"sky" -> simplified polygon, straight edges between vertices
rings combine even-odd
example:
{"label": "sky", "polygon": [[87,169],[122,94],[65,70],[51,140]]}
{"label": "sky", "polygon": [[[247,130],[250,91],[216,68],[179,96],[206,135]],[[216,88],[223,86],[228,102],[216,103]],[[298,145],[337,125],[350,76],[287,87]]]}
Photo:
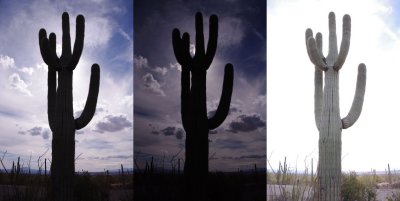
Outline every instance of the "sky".
{"label": "sky", "polygon": [[305,32],[307,28],[311,28],[314,34],[321,31],[323,38],[323,53],[327,56],[328,40],[328,15],[332,10],[336,16],[336,26],[339,44],[341,40],[342,30],[342,19],[345,14],[351,15],[351,39],[349,53],[340,73],[339,79],[340,109],[341,118],[347,115],[352,103],[355,91],[357,74],[357,68],[360,63],[365,63],[367,70],[366,90],[362,112],[357,122],[351,127],[342,131],[342,171],[355,171],[364,172],[374,170],[384,171],[389,162],[391,169],[400,170],[399,149],[399,140],[400,86],[400,80],[398,76],[400,72],[400,5],[398,1],[392,0],[289,0],[285,1],[273,0],[267,0],[267,149],[267,156],[272,168],[277,169],[279,162],[287,158],[287,162],[292,170],[299,169],[311,168],[311,158],[314,158],[314,168],[316,167],[318,156],[318,133],[314,118],[314,66],[307,55],[305,41]]}
{"label": "sky", "polygon": [[134,34],[134,119],[134,146],[135,168],[144,169],[146,161],[150,163],[152,156],[156,166],[161,168],[170,169],[177,164],[178,159],[185,159],[185,133],[182,126],[180,111],[180,75],[181,67],[177,62],[172,49],[172,30],[178,27],[181,33],[189,32],[191,40],[191,46],[194,47],[195,29],[195,13],[200,11],[203,15],[205,42],[208,42],[208,26],[209,18],[213,13],[219,17],[219,31],[217,52],[211,65],[207,72],[207,111],[212,113],[217,108],[222,88],[224,68],[226,63],[232,63],[234,67],[234,84],[230,112],[223,124],[209,133],[209,171],[234,171],[254,168],[254,164],[262,168],[266,166],[266,106],[265,102],[266,84],[266,2],[262,0],[254,0],[244,1],[236,0],[210,1],[191,1],[179,0],[173,1],[135,0]]}
{"label": "sky", "polygon": [[[45,28],[48,34],[54,32],[57,37],[57,54],[61,55],[62,22],[61,17],[63,12],[68,12],[70,17],[70,25],[71,41],[75,42],[75,21],[78,14],[85,15],[85,33],[83,53],[74,72],[73,83],[73,103],[75,118],[79,117],[86,101],[88,91],[91,65],[97,62],[100,66],[100,86],[96,112],[90,123],[84,128],[76,132],[75,136],[76,142],[76,171],[86,170],[91,171],[98,171],[119,169],[121,164],[126,168],[133,168],[133,3],[129,0],[101,0],[79,1],[39,0],[30,1],[26,0],[20,1],[0,1],[0,89],[1,93],[0,108],[0,154],[4,159],[4,164],[10,168],[13,162],[19,157],[26,168],[30,162],[32,169],[37,169],[45,158],[51,159],[51,144],[52,134],[49,128],[47,117],[47,72],[48,68],[41,57],[38,41],[38,33],[41,28]],[[42,155],[41,159],[38,166],[38,159]]]}

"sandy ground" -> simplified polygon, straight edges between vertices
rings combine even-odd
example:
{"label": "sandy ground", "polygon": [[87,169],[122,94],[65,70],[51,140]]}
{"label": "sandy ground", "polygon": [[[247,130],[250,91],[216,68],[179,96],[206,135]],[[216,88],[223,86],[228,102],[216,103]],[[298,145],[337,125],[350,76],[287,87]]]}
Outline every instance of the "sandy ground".
{"label": "sandy ground", "polygon": [[[282,188],[283,188],[290,193],[293,188],[293,186],[291,185],[282,186],[274,185],[267,185],[267,201],[273,199],[271,198],[280,194]],[[393,193],[400,193],[400,189],[377,189],[377,201],[385,201],[387,200],[386,197],[390,197],[392,194]],[[308,188],[306,189],[304,189],[304,198],[307,199],[312,193],[312,189]]]}

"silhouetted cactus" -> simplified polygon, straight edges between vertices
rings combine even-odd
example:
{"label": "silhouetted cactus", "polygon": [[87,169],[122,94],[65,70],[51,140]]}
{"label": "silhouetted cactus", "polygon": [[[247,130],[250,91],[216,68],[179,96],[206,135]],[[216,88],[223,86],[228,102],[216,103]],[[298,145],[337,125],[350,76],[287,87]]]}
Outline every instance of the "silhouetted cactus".
{"label": "silhouetted cactus", "polygon": [[231,98],[233,85],[234,73],[232,64],[225,65],[225,72],[222,92],[219,105],[213,117],[207,118],[206,91],[206,77],[207,71],[211,64],[217,48],[218,28],[218,19],[216,15],[210,16],[209,35],[209,39],[206,51],[204,44],[203,25],[202,13],[196,13],[195,23],[196,31],[196,36],[195,53],[193,57],[190,54],[190,41],[188,33],[184,33],[181,38],[179,29],[174,29],[172,35],[173,48],[178,63],[182,66],[181,79],[181,113],[183,126],[186,133],[186,142],[184,170],[184,174],[187,179],[192,182],[200,182],[206,178],[208,173],[208,150],[209,144],[208,131],[217,128],[225,119],[229,112]]}
{"label": "silhouetted cactus", "polygon": [[[90,121],[94,115],[96,107],[99,88],[100,74],[100,69],[98,64],[92,64],[88,96],[84,109],[79,118],[74,119],[72,89],[72,85],[73,71],[77,65],[83,49],[84,41],[84,16],[78,15],[76,21],[76,37],[73,52],[71,52],[71,46],[69,26],[69,18],[68,13],[64,12],[62,16],[62,54],[60,58],[56,55],[56,35],[51,33],[48,39],[45,29],[39,30],[39,42],[41,54],[45,63],[48,65],[48,119],[50,128],[53,134],[52,143],[52,156],[51,173],[53,200],[58,201],[64,200],[69,201],[74,200],[74,185],[75,163],[75,131],[85,127]],[[56,73],[58,73],[58,84],[56,83],[57,79]]]}
{"label": "silhouetted cactus", "polygon": [[[340,115],[338,86],[339,88],[339,71],[344,63],[348,53],[350,44],[351,24],[351,20],[349,15],[343,16],[343,31],[342,40],[339,53],[337,47],[336,27],[335,16],[332,11],[329,15],[329,51],[326,59],[323,55],[322,50],[322,34],[317,32],[315,40],[311,29],[307,29],[305,35],[307,50],[310,60],[315,66],[315,119],[317,127],[319,131],[319,142],[318,179],[318,192],[319,201],[337,201],[341,200],[340,194],[342,181],[341,180],[341,135],[342,129],[350,128],[357,120],[361,113],[364,98],[366,81],[366,69],[365,65],[361,63],[358,68],[358,73],[356,91],[352,106],[348,114],[345,118],[341,119]],[[325,78],[324,89],[322,79],[323,77],[322,72],[325,72]]]}

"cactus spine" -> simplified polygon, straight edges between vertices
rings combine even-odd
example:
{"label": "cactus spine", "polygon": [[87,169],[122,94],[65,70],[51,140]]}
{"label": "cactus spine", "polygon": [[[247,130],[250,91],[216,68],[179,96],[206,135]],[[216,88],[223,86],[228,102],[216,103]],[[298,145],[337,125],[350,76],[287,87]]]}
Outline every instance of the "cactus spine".
{"label": "cactus spine", "polygon": [[100,72],[99,64],[92,64],[88,96],[84,109],[79,118],[74,119],[73,107],[72,86],[73,71],[77,65],[83,49],[84,41],[84,16],[78,15],[76,21],[76,39],[72,53],[71,46],[69,26],[69,15],[65,11],[62,16],[62,54],[60,58],[56,55],[56,35],[52,32],[47,39],[46,29],[40,29],[39,34],[39,39],[40,51],[44,61],[48,66],[48,119],[50,128],[53,134],[52,141],[52,159],[51,170],[52,192],[53,200],[58,201],[69,201],[74,200],[74,185],[75,163],[75,131],[85,127],[90,121],[94,115],[96,107],[99,88]]}
{"label": "cactus spine", "polygon": [[[339,84],[338,80],[339,76],[339,71],[344,63],[350,46],[351,22],[350,16],[346,14],[343,18],[343,31],[342,40],[339,53],[337,47],[336,27],[335,16],[332,11],[329,15],[329,51],[326,59],[323,55],[322,50],[322,34],[317,32],[315,40],[311,29],[306,29],[306,43],[308,55],[311,61],[315,66],[315,96],[314,109],[316,125],[319,131],[319,146],[318,177],[318,196],[320,201],[337,201],[341,200],[340,196],[341,186],[341,135],[342,129],[350,128],[356,121],[361,113],[364,98],[366,81],[366,67],[362,62],[358,68],[358,73],[356,90],[354,99],[350,110],[348,114],[345,118],[341,119],[339,105]],[[324,87],[322,77],[323,79],[322,71],[325,74]]]}
{"label": "cactus spine", "polygon": [[185,177],[190,181],[198,180],[202,180],[206,178],[208,173],[208,151],[209,143],[208,134],[209,130],[215,129],[222,124],[229,112],[231,97],[232,93],[234,72],[232,64],[226,64],[222,92],[219,105],[213,117],[207,118],[206,91],[206,73],[211,64],[217,48],[218,28],[218,18],[215,14],[210,17],[209,32],[209,42],[208,40],[207,51],[204,46],[203,21],[201,13],[196,13],[195,21],[196,33],[195,55],[192,57],[189,50],[190,38],[188,33],[184,33],[181,38],[179,29],[174,29],[172,35],[173,48],[178,63],[182,66],[181,79],[181,113],[183,126],[186,134],[184,173]]}

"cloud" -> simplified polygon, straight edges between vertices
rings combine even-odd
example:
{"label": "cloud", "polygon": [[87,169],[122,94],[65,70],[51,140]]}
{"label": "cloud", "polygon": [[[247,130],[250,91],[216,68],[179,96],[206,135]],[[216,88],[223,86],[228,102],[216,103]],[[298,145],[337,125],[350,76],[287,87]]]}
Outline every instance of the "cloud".
{"label": "cloud", "polygon": [[158,82],[153,76],[151,73],[148,73],[142,77],[143,84],[145,88],[146,89],[157,95],[164,96],[165,96],[165,94],[163,90],[162,91],[161,86]]}
{"label": "cloud", "polygon": [[171,127],[167,127],[159,131],[154,131],[151,133],[156,134],[161,133],[165,135],[166,136],[172,136],[174,135],[177,139],[181,140],[183,138],[184,134],[184,130],[182,128],[178,128],[170,126]]}
{"label": "cloud", "polygon": [[97,156],[93,157],[88,157],[92,159],[102,160],[117,159],[129,159],[133,158],[133,155],[112,155],[108,156],[102,157]]}
{"label": "cloud", "polygon": [[32,96],[31,92],[28,89],[28,85],[20,78],[19,74],[15,73],[14,73],[8,77],[9,85],[11,88],[16,90],[26,95],[31,96]]}
{"label": "cloud", "polygon": [[245,150],[246,146],[247,147],[245,143],[244,145],[244,142],[240,140],[230,139],[216,139],[214,143],[221,149],[241,149]]}
{"label": "cloud", "polygon": [[49,139],[50,134],[50,130],[48,128],[44,128],[39,126],[36,126],[32,128],[24,132],[25,131],[21,131],[18,133],[23,134],[27,133],[30,134],[32,136],[42,136],[42,138],[47,140],[48,139]]}
{"label": "cloud", "polygon": [[229,125],[229,129],[227,130],[234,133],[241,132],[248,132],[253,131],[259,128],[263,128],[266,126],[266,122],[263,120],[262,119],[260,115],[256,114],[251,114],[253,115],[241,115],[237,117],[235,121],[232,121]]}
{"label": "cloud", "polygon": [[34,68],[30,67],[23,67],[18,71],[25,73],[29,75],[32,75],[34,71]]}
{"label": "cloud", "polygon": [[6,55],[1,55],[0,53],[0,67],[4,69],[14,68],[15,67],[15,63],[14,59]]}
{"label": "cloud", "polygon": [[220,158],[224,159],[233,160],[250,159],[266,159],[266,155],[264,154],[262,154],[258,155],[255,154],[251,155],[244,155],[237,157],[227,156],[223,156]]}
{"label": "cloud", "polygon": [[103,140],[99,139],[89,139],[91,140],[86,139],[82,141],[79,146],[81,146],[88,149],[112,149],[114,146],[108,141]]}
{"label": "cloud", "polygon": [[102,121],[98,122],[96,125],[96,130],[94,130],[101,133],[106,132],[115,132],[120,131],[126,128],[130,128],[132,127],[132,123],[127,117],[125,114],[120,114],[122,115],[115,115],[117,116],[109,115],[105,116]]}
{"label": "cloud", "polygon": [[134,67],[139,68],[143,68],[148,67],[148,62],[147,58],[144,57],[140,55],[136,56],[135,54],[134,59]]}
{"label": "cloud", "polygon": [[228,47],[239,44],[245,36],[243,23],[241,19],[240,18],[232,17],[225,17],[220,20],[220,26],[219,30],[224,30],[219,32],[218,41],[219,45],[223,46],[224,47]]}

